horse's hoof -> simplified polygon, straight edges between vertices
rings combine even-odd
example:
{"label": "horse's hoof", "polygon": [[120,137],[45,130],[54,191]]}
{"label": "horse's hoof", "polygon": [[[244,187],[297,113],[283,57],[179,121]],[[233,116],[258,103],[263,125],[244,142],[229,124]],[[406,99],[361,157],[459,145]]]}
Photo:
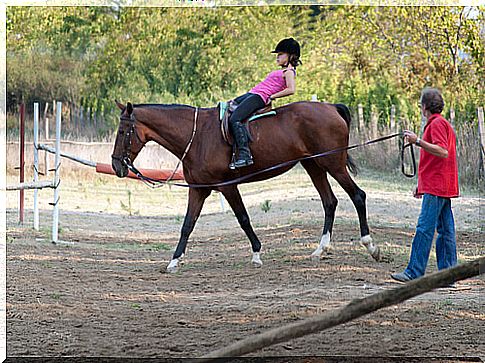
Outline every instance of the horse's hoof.
{"label": "horse's hoof", "polygon": [[178,260],[174,259],[176,260],[171,260],[171,261],[167,267],[166,269],[167,273],[176,273],[178,270]]}
{"label": "horse's hoof", "polygon": [[321,257],[323,250],[319,248],[317,249],[311,254],[310,258],[314,261],[319,261]]}
{"label": "horse's hoof", "polygon": [[330,245],[328,245],[323,248],[323,252],[325,252],[327,254],[332,254],[333,252],[333,247]]}
{"label": "horse's hoof", "polygon": [[176,266],[174,267],[168,267],[166,268],[166,272],[172,274],[176,273],[178,271],[178,267]]}
{"label": "horse's hoof", "polygon": [[372,251],[371,255],[374,259],[375,261],[379,262],[380,260],[380,248],[377,246],[375,246],[375,248],[373,252]]}
{"label": "horse's hoof", "polygon": [[258,268],[262,267],[263,264],[260,258],[260,254],[258,253],[253,253],[253,256],[251,262],[253,266],[253,267]]}
{"label": "horse's hoof", "polygon": [[366,246],[364,247],[370,246],[368,245],[372,243],[372,237],[369,235],[365,235],[360,238],[360,241],[361,245]]}

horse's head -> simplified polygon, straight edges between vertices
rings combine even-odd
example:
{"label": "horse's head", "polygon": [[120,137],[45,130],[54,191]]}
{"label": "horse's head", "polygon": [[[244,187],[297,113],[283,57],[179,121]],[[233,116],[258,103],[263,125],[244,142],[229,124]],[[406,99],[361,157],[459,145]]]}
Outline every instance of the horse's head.
{"label": "horse's head", "polygon": [[121,109],[120,121],[118,130],[112,155],[112,167],[118,177],[122,178],[128,176],[128,165],[132,164],[136,157],[143,147],[145,143],[137,132],[136,123],[133,106],[131,103],[127,103],[126,107],[122,104],[116,101],[117,106]]}

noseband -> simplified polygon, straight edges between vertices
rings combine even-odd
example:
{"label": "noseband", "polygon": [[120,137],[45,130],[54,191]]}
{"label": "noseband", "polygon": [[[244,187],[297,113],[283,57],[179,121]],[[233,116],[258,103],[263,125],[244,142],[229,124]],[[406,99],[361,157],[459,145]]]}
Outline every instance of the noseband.
{"label": "noseband", "polygon": [[120,161],[123,165],[129,168],[132,164],[132,161],[130,159],[130,155],[132,143],[132,136],[135,135],[138,140],[142,143],[142,142],[136,131],[135,126],[136,119],[132,113],[130,116],[131,117],[123,116],[120,117],[120,125],[122,121],[128,121],[130,125],[129,129],[125,134],[122,143],[122,148],[123,148],[121,156],[117,156],[113,154],[111,155],[112,159]]}

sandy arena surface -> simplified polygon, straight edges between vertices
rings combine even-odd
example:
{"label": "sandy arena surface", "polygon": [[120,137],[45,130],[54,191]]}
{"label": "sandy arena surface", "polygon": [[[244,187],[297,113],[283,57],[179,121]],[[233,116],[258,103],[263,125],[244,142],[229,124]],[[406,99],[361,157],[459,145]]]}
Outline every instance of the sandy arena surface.
{"label": "sandy arena surface", "polygon": [[[241,189],[255,229],[263,244],[263,267],[257,270],[250,265],[250,245],[231,212],[222,210],[218,193],[210,197],[191,237],[184,263],[175,275],[163,272],[176,245],[186,205],[186,190],[175,189],[149,190],[139,183],[108,177],[98,177],[86,180],[66,178],[61,191],[61,244],[50,243],[51,203],[52,191],[41,191],[41,231],[31,230],[32,210],[27,211],[25,228],[17,225],[17,193],[9,194],[7,202],[7,354],[11,356],[197,357],[254,334],[342,306],[355,299],[398,286],[388,275],[406,266],[421,201],[410,197],[411,181],[377,180],[371,177],[356,178],[359,185],[367,192],[369,221],[373,238],[382,248],[382,261],[376,262],[359,246],[357,217],[350,200],[340,188],[334,187],[339,203],[332,241],[333,249],[318,262],[308,258],[319,241],[323,219],[322,208],[317,193],[300,169],[269,182],[244,185]],[[483,329],[485,319],[484,304],[485,281],[482,277],[459,282],[456,289],[439,289],[412,299],[398,306],[386,308],[329,330],[256,351],[253,356],[343,356],[390,357],[424,357],[485,357]],[[460,263],[484,255],[479,197],[470,193],[454,201]],[[427,272],[437,270],[433,250]],[[27,192],[26,207],[31,208],[32,192]],[[270,209],[266,214],[261,206],[269,200]]]}

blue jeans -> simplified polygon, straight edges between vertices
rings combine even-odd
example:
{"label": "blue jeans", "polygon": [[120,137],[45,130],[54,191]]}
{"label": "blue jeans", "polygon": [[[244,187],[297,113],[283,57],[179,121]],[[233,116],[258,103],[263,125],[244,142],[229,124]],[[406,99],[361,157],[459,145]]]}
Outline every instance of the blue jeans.
{"label": "blue jeans", "polygon": [[438,233],[436,241],[436,251],[437,265],[439,270],[445,269],[457,265],[457,257],[454,220],[451,208],[451,199],[440,197],[429,194],[424,194],[422,202],[422,207],[417,226],[415,236],[413,240],[410,260],[405,272],[412,279],[424,276],[433,240],[436,229]]}

